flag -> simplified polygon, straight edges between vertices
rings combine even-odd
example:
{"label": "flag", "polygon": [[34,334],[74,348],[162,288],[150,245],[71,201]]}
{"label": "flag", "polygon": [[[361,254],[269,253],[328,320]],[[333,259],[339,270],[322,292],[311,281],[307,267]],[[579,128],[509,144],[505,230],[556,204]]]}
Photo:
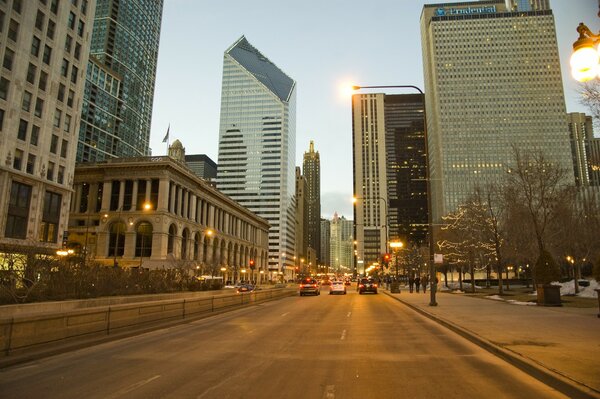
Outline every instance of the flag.
{"label": "flag", "polygon": [[170,124],[169,124],[166,135],[165,136],[162,141],[163,143],[167,143],[169,138],[169,136]]}

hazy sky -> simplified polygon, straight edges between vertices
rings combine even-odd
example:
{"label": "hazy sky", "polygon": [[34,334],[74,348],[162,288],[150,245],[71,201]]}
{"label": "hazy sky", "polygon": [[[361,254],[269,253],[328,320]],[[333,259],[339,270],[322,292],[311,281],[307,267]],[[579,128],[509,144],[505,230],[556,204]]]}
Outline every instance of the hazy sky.
{"label": "hazy sky", "polygon": [[[154,155],[165,155],[167,150],[162,140],[170,123],[170,142],[180,139],[188,154],[204,153],[218,162],[218,142],[223,52],[242,35],[297,83],[296,165],[301,165],[303,153],[308,150],[310,139],[314,141],[321,160],[321,190],[322,216],[330,218],[334,212],[352,219],[352,156],[350,95],[342,95],[342,87],[349,84],[368,85],[416,85],[424,90],[419,22],[423,4],[442,3],[434,1],[408,0],[301,0],[293,1],[271,0],[164,0],[164,6],[150,144]],[[600,31],[597,0],[550,0],[555,17],[567,108],[567,112],[586,112],[578,102],[575,83],[570,76],[568,64],[573,42],[577,39],[576,27],[580,21],[586,23],[594,33]]]}

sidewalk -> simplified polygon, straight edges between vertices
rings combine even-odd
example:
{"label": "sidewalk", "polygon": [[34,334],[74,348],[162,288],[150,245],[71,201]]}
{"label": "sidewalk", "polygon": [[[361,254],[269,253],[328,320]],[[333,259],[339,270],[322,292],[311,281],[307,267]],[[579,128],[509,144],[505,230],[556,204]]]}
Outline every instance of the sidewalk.
{"label": "sidewalk", "polygon": [[430,293],[410,293],[402,288],[401,294],[391,294],[387,289],[382,292],[402,302],[408,306],[451,329],[547,383],[574,397],[600,397],[600,320],[597,316],[598,308],[584,309],[556,307],[521,306],[493,300],[471,297],[459,294],[437,293],[436,299],[438,306],[429,306]]}

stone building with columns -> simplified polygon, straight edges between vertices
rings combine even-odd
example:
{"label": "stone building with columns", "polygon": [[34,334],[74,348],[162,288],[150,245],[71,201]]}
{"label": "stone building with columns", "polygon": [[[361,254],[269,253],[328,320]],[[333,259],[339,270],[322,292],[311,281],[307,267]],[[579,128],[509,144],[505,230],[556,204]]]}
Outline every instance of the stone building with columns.
{"label": "stone building with columns", "polygon": [[176,157],[160,156],[154,157],[118,158],[96,163],[83,163],[76,166],[71,205],[67,246],[75,249],[87,263],[91,261],[120,267],[167,268],[182,267],[198,275],[220,276],[233,281],[246,280],[265,281],[274,277],[268,275],[268,238],[269,224],[198,177]]}

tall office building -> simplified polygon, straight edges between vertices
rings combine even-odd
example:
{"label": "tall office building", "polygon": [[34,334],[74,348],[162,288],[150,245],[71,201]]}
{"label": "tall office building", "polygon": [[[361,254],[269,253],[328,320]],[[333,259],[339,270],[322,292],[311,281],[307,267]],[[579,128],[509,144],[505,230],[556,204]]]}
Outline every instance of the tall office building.
{"label": "tall office building", "polygon": [[507,12],[504,1],[489,1],[431,4],[424,6],[421,16],[421,30],[428,126],[428,136],[433,223],[438,222],[442,216],[454,210],[472,194],[475,187],[497,182],[504,178],[505,169],[513,163],[515,146],[522,152],[541,150],[550,161],[569,171],[569,184],[574,181],[563,89],[553,13],[549,10]]}
{"label": "tall office building", "polygon": [[353,121],[353,138],[354,192],[355,198],[354,219],[356,220],[357,258],[366,267],[380,260],[382,255],[389,251],[388,241],[400,240],[407,244],[424,245],[428,228],[425,144],[423,117],[423,94],[387,95],[378,92],[376,94],[355,94],[352,99]]}
{"label": "tall office building", "polygon": [[320,221],[321,246],[321,250],[319,256],[319,265],[327,266],[331,266],[330,253],[330,243],[331,223],[329,220],[322,218]]}
{"label": "tall office building", "polygon": [[66,238],[63,232],[67,230],[68,215],[75,164],[76,147],[90,38],[95,1],[35,1],[7,0],[0,2],[0,58],[2,62],[0,73],[0,203],[0,251],[19,252],[28,248],[36,252],[54,252]]}
{"label": "tall office building", "polygon": [[319,152],[314,150],[314,143],[311,139],[309,146],[309,151],[304,153],[303,164],[303,173],[306,181],[307,189],[306,195],[307,199],[308,227],[308,246],[314,249],[316,254],[320,254],[320,245],[321,247],[320,232],[321,206],[320,199],[320,159]]}
{"label": "tall office building", "polygon": [[549,4],[549,0],[506,0],[506,6],[508,11],[527,11],[542,10],[546,10],[550,8]]}
{"label": "tall office building", "polygon": [[77,162],[94,162],[116,157],[150,156],[149,142],[163,4],[163,0],[97,0],[90,55],[87,65],[87,72],[77,155]]}
{"label": "tall office building", "polygon": [[216,179],[217,171],[217,165],[211,158],[204,154],[192,154],[188,155],[185,155],[185,162],[190,169],[198,176],[204,179],[211,181]]}
{"label": "tall office building", "polygon": [[590,145],[593,140],[593,124],[592,117],[582,113],[567,113],[568,123],[571,145],[571,151],[575,176],[575,182],[577,186],[586,186],[590,185],[590,172],[594,172],[590,169],[591,163],[588,158],[591,149]]}
{"label": "tall office building", "polygon": [[353,228],[354,224],[352,220],[347,220],[344,216],[340,216],[335,212],[330,224],[330,265],[329,272],[351,274],[354,268],[353,243]]}
{"label": "tall office building", "polygon": [[295,168],[296,182],[296,206],[295,229],[295,249],[297,260],[296,264],[298,264],[298,258],[306,260],[308,256],[308,214],[307,207],[308,209],[307,192],[307,183],[304,175],[302,175],[300,166]]}
{"label": "tall office building", "polygon": [[254,47],[242,36],[224,54],[220,120],[217,186],[219,190],[255,213],[269,221],[271,227],[269,233],[269,269],[285,272],[286,278],[291,278],[294,270],[295,242],[295,206],[294,202],[295,184],[295,137],[296,83]]}

